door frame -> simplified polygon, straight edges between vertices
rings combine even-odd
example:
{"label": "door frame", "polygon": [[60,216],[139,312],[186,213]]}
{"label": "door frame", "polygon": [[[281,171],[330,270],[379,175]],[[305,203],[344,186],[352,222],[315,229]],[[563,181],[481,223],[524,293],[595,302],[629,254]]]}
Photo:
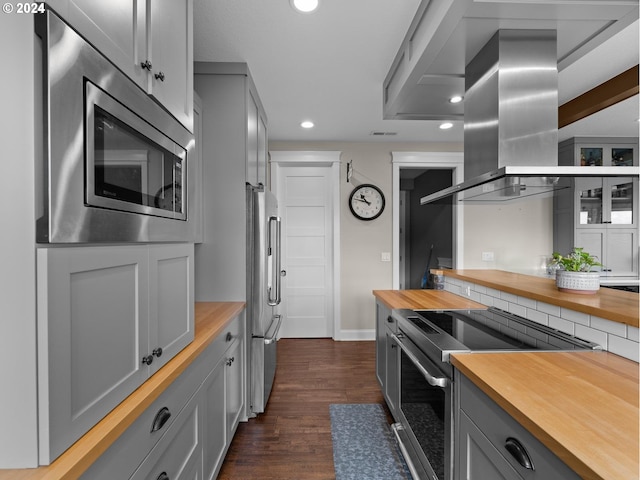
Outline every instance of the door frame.
{"label": "door frame", "polygon": [[[391,152],[392,156],[392,203],[393,207],[392,224],[392,289],[399,289],[400,279],[400,168],[439,169],[450,169],[452,173],[452,180],[454,185],[464,181],[464,175],[463,152]],[[454,268],[460,268],[464,265],[463,258],[463,208],[453,208],[453,237],[454,245],[452,251]]]}
{"label": "door frame", "polygon": [[330,178],[333,224],[332,253],[333,257],[331,261],[332,271],[332,280],[333,312],[332,310],[333,321],[330,327],[333,340],[340,340],[341,325],[340,308],[340,187],[340,151],[270,151],[271,190],[277,197],[277,185],[280,169],[290,167],[331,167]]}

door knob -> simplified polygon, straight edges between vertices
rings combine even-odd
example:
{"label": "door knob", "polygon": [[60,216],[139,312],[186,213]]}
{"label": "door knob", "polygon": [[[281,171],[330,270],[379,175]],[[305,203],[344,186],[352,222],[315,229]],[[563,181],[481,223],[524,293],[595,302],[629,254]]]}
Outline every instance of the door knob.
{"label": "door knob", "polygon": [[280,273],[281,276],[284,277],[288,274],[287,273],[286,270],[281,270]]}

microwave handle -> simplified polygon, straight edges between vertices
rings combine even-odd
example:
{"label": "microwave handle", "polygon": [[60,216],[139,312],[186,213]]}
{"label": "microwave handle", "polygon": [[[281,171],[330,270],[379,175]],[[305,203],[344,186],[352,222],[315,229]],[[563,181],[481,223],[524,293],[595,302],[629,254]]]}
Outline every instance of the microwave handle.
{"label": "microwave handle", "polygon": [[439,387],[444,388],[448,385],[449,381],[447,377],[437,377],[433,375],[422,365],[417,357],[413,353],[408,346],[404,344],[398,335],[392,334],[391,336],[396,342],[402,350],[409,358],[412,362],[420,371],[430,385]]}

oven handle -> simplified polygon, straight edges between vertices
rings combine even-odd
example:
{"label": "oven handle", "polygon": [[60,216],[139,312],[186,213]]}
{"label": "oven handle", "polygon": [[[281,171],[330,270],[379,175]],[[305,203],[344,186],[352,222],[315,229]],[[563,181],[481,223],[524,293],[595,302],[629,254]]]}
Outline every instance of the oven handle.
{"label": "oven handle", "polygon": [[398,335],[392,334],[391,336],[396,342],[413,363],[420,371],[430,385],[439,387],[444,388],[448,385],[449,379],[445,377],[437,377],[433,375],[423,366],[419,360],[409,348],[406,344],[404,344]]}

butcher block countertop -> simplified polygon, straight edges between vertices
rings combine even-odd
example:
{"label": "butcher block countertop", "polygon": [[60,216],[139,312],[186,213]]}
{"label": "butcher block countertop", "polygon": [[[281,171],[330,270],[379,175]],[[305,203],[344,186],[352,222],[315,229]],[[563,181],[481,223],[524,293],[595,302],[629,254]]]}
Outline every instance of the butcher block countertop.
{"label": "butcher block countertop", "polygon": [[377,299],[391,309],[421,309],[425,308],[434,309],[482,309],[487,308],[486,306],[461,296],[442,290],[374,290],[373,293]]}
{"label": "butcher block countertop", "polygon": [[445,276],[481,285],[524,297],[618,322],[639,328],[640,308],[640,296],[636,293],[606,288],[601,288],[597,293],[588,295],[560,292],[556,287],[554,279],[530,275],[526,275],[497,270],[442,270]]}
{"label": "butcher block countertop", "polygon": [[633,480],[640,478],[639,443],[639,376],[637,363],[608,352],[546,352],[534,353],[516,352],[512,353],[477,353],[452,355],[452,364],[584,479]]}
{"label": "butcher block countertop", "polygon": [[245,302],[204,302],[195,304],[195,337],[193,341],[121,403],[49,466],[31,469],[0,470],[0,480],[69,480],[78,478],[138,417],[207,347],[224,329],[227,325],[245,309]]}

